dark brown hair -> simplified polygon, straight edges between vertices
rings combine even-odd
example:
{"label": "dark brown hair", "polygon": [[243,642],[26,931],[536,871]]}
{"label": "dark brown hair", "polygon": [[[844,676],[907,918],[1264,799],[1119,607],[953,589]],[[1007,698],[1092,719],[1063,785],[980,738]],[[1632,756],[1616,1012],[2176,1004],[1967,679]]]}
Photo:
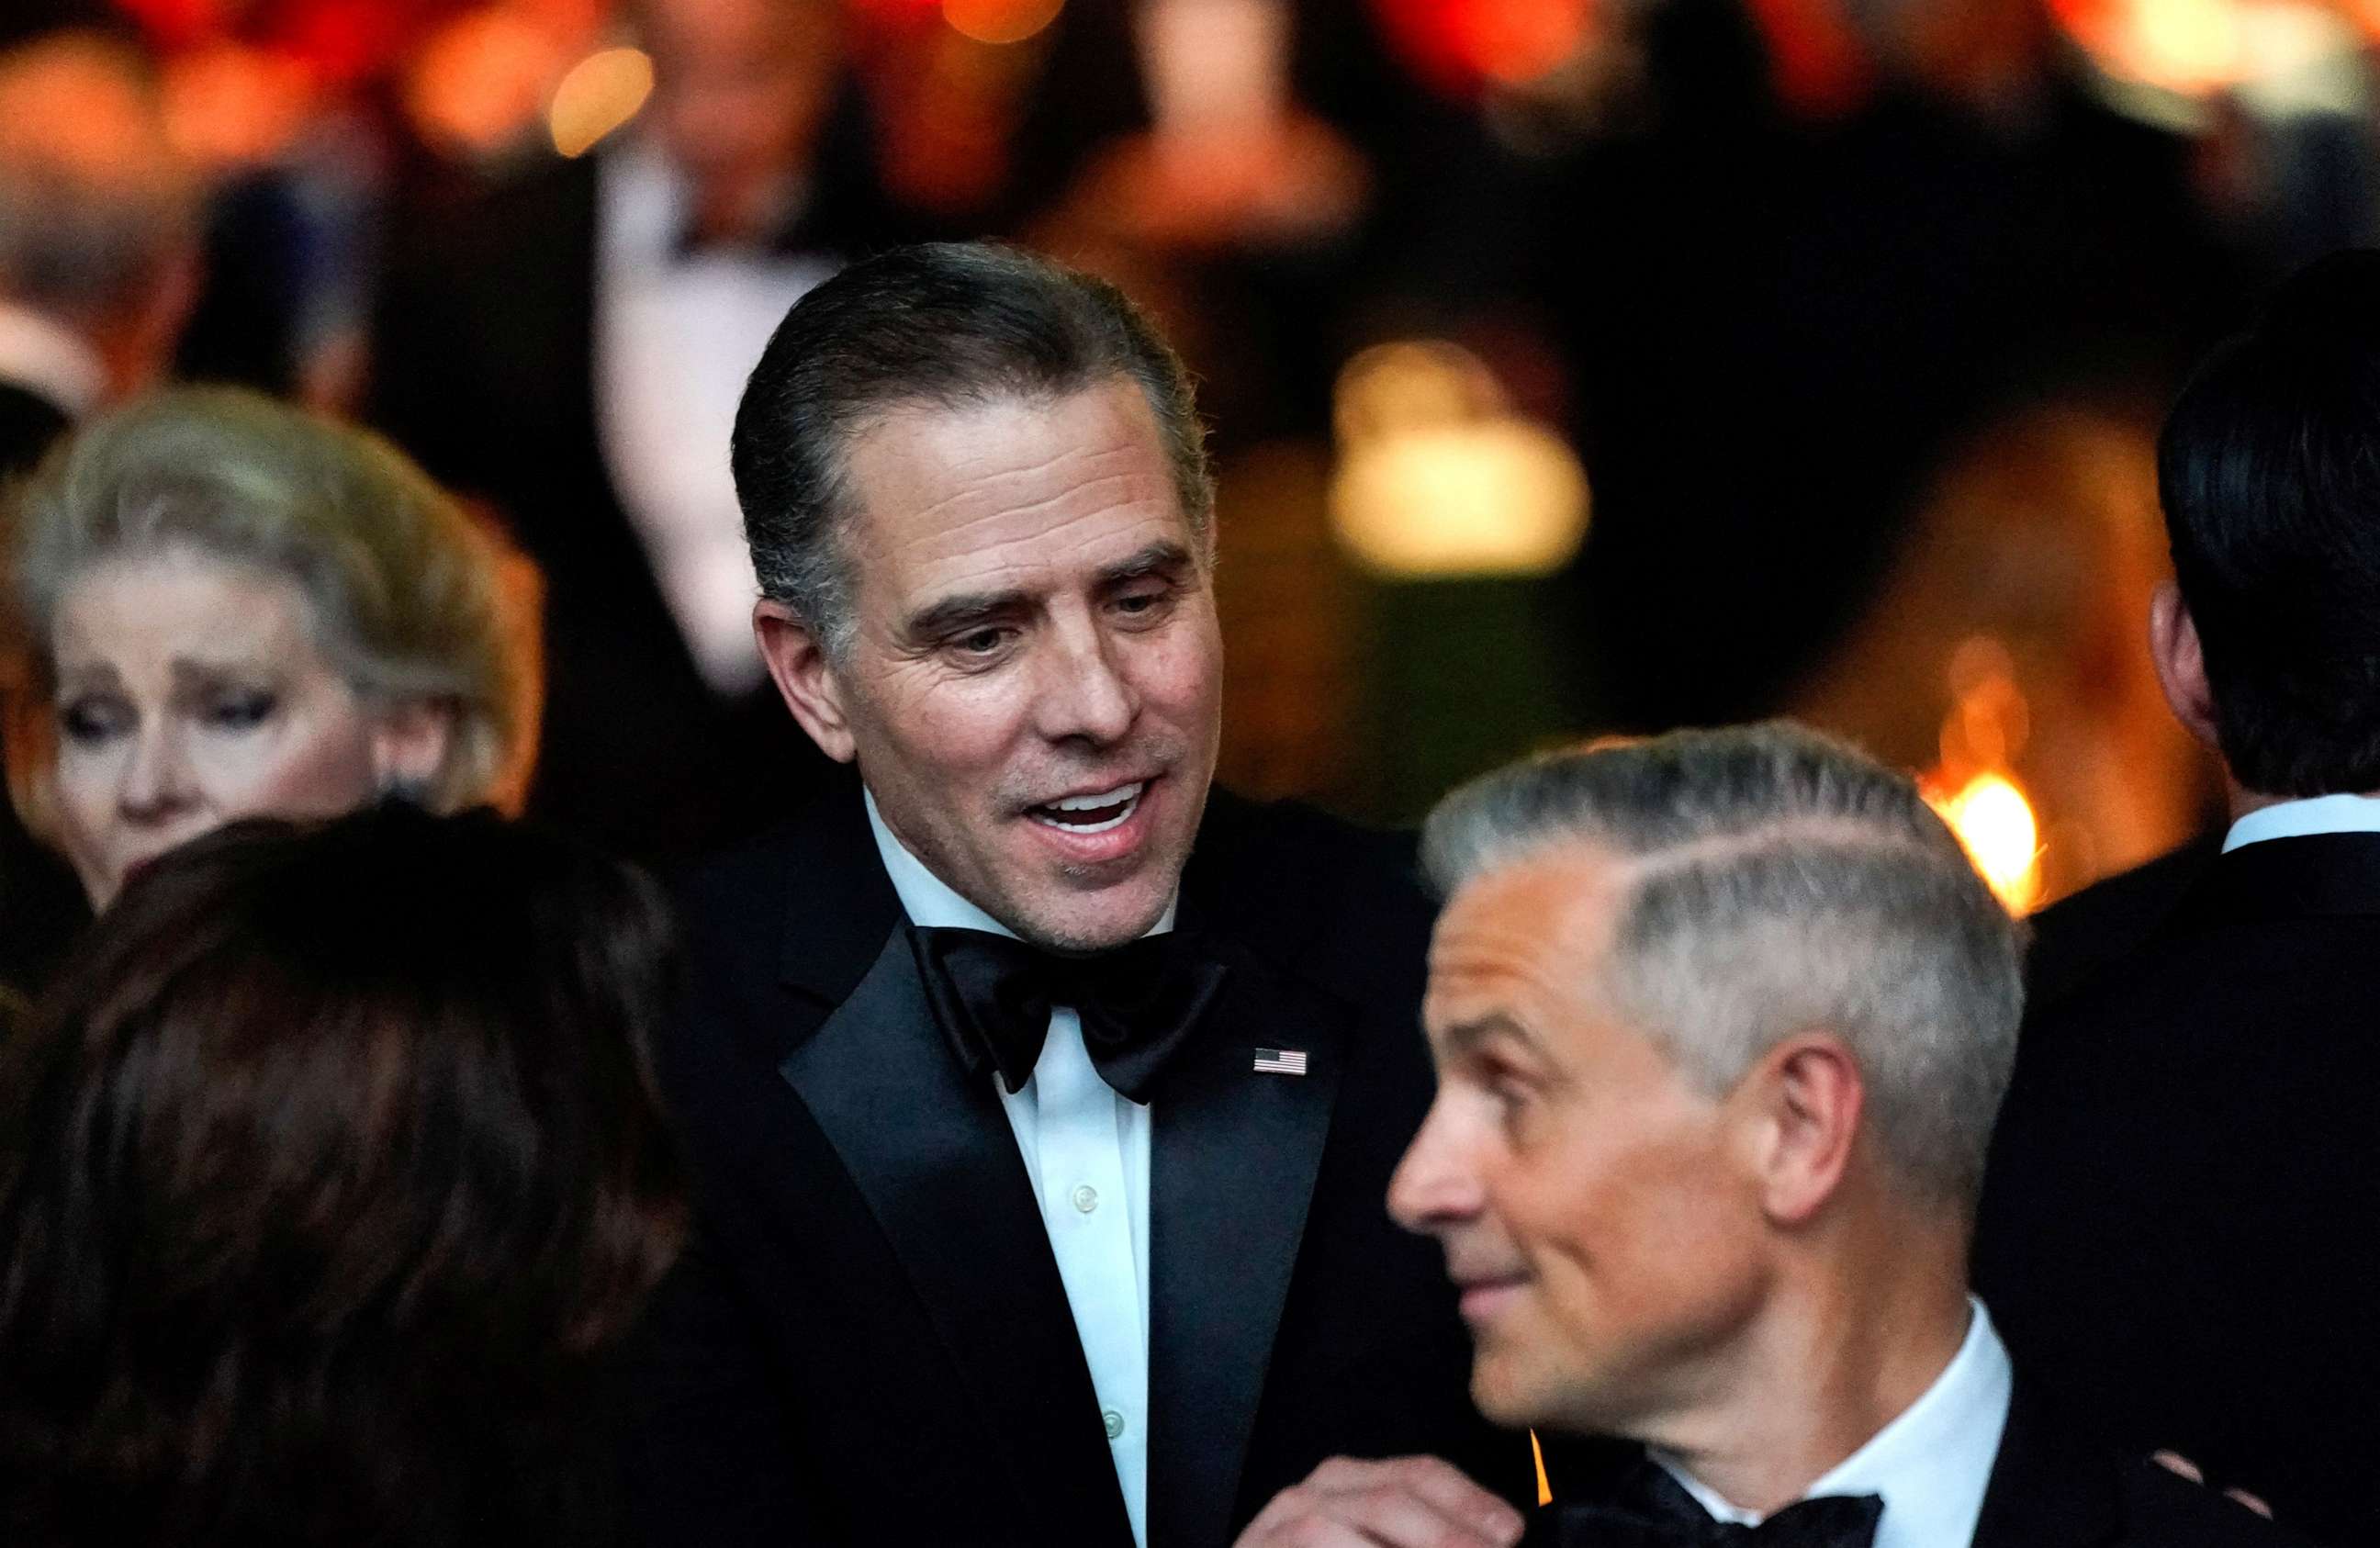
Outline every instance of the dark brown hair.
{"label": "dark brown hair", "polygon": [[2234,777],[2249,790],[2286,797],[2380,789],[2380,462],[2373,434],[2380,420],[2380,250],[2347,250],[2321,259],[2277,290],[2254,328],[2213,351],[2173,406],[2159,441],[2159,490],[2179,586],[2200,638],[2221,753]]}
{"label": "dark brown hair", "polygon": [[762,594],[793,607],[833,655],[843,655],[855,627],[841,529],[858,509],[847,465],[851,445],[875,417],[901,406],[958,407],[1007,399],[1048,403],[1116,381],[1136,384],[1155,417],[1184,516],[1195,535],[1209,536],[1214,498],[1209,463],[1188,371],[1147,315],[1108,282],[1014,248],[977,242],[925,244],[893,248],[854,263],[804,295],[780,324],[746,384],[732,435],[731,462],[748,542]]}
{"label": "dark brown hair", "polygon": [[135,881],[97,926],[0,1065],[0,1534],[10,1542],[447,1544],[504,1539],[579,1542],[603,1533],[605,1361],[675,1252],[686,1205],[646,1054],[669,960],[664,912],[650,881],[587,851],[480,813],[441,818],[394,804],[308,828],[264,821],[237,824],[176,852]]}

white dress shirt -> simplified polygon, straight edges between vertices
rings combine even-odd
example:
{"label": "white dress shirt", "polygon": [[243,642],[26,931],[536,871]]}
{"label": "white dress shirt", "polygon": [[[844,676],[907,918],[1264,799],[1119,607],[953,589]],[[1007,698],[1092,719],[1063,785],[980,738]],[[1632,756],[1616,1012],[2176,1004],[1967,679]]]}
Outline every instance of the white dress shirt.
{"label": "white dress shirt", "polygon": [[107,369],[96,350],[78,333],[45,315],[19,305],[0,299],[0,381],[14,383],[47,400],[69,419],[79,419],[98,406],[107,389]]}
{"label": "white dress shirt", "polygon": [[[1146,1544],[1150,1162],[1150,1113],[1110,1088],[1090,1061],[1075,1010],[1054,1008],[1045,1045],[1031,1078],[1015,1093],[1007,1092],[996,1073],[990,1076],[1010,1122],[1037,1197],[1099,1402],[1135,1542]],[[891,832],[869,792],[865,804],[878,851],[909,920],[922,928],[960,927],[1015,937],[1013,932],[939,878]],[[1176,907],[1170,903],[1149,935],[1172,930]]]}
{"label": "white dress shirt", "polygon": [[2222,845],[2224,853],[2245,845],[2276,839],[2347,832],[2380,832],[2380,797],[2351,793],[2336,793],[2283,802],[2245,814],[2232,824]]}
{"label": "white dress shirt", "polygon": [[[1811,1485],[1803,1497],[1876,1494],[1885,1504],[1872,1548],[1961,1548],[1972,1542],[2009,1413],[2013,1376],[2010,1358],[1981,1301],[1970,1298],[1971,1324],[1958,1353],[1927,1390],[1854,1453]],[[1656,1450],[1651,1456],[1718,1520],[1755,1526],[1763,1518],[1737,1507],[1689,1474],[1677,1459]]]}
{"label": "white dress shirt", "polygon": [[756,586],[726,452],[740,395],[770,337],[794,302],[833,272],[824,258],[789,257],[756,249],[679,253],[688,203],[683,181],[660,151],[632,139],[598,153],[594,347],[599,435],[606,466],[692,656],[714,691],[731,695],[758,686],[763,674],[750,621]]}

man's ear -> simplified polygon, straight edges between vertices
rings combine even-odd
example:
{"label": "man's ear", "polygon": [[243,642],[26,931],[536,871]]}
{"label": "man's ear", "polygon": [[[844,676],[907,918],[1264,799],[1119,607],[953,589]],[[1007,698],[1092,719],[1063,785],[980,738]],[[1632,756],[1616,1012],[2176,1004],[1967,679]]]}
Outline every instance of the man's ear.
{"label": "man's ear", "polygon": [[2214,698],[2208,683],[2199,633],[2175,582],[2168,580],[2160,586],[2153,596],[2150,617],[2150,639],[2153,659],[2165,697],[2178,720],[2202,744],[2219,752]]}
{"label": "man's ear", "polygon": [[834,669],[821,640],[797,613],[783,602],[764,598],[754,605],[754,626],[759,647],[771,676],[794,717],[819,747],[838,762],[850,762],[856,752]]}
{"label": "man's ear", "polygon": [[1765,1214],[1780,1225],[1800,1225],[1816,1215],[1840,1186],[1857,1141],[1864,1103],[1864,1082],[1848,1047],[1831,1033],[1810,1033],[1790,1038],[1765,1056],[1740,1091],[1756,1104],[1756,1177]]}
{"label": "man's ear", "polygon": [[371,726],[370,750],[375,784],[382,792],[426,791],[433,784],[445,763],[455,730],[455,705],[443,699],[411,698],[397,700],[380,708]]}

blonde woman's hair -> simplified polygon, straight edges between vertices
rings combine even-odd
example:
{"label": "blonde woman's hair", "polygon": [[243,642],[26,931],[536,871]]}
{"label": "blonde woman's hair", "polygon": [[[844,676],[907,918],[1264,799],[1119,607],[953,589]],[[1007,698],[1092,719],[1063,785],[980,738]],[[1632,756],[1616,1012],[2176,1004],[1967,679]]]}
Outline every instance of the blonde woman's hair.
{"label": "blonde woman's hair", "polygon": [[178,546],[287,577],[301,591],[317,647],[361,696],[382,703],[432,703],[448,708],[453,722],[444,761],[417,798],[440,813],[485,803],[516,808],[527,783],[540,698],[535,571],[385,440],[237,389],[184,388],[157,392],[95,419],[69,438],[6,502],[7,744],[10,795],[32,831],[54,834],[46,789],[56,753],[49,703],[55,684],[53,637],[61,598],[93,563]]}

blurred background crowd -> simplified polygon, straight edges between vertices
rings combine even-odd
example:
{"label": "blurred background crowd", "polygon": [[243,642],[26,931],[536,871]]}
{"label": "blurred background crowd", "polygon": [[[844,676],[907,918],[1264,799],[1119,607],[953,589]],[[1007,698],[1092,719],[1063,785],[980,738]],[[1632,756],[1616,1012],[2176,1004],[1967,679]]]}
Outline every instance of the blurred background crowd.
{"label": "blurred background crowd", "polygon": [[1228,671],[1224,780],[1381,820],[1411,820],[1452,780],[1553,739],[1790,712],[1920,772],[2007,899],[2029,908],[2171,847],[2210,816],[2218,776],[2163,708],[2139,624],[2166,563],[2154,501],[2153,430],[2187,363],[2245,320],[2265,286],[2317,252],[2380,236],[2379,9],[2358,0],[10,0],[0,26],[0,371],[78,417],[165,377],[241,384],[382,429],[525,554],[511,581],[541,607],[545,696],[530,807],[638,859],[666,864],[756,825],[822,770],[762,677],[724,441],[741,382],[787,305],[843,260],[901,239],[996,235],[1112,277],[1153,310],[1197,372],[1219,456]]}

